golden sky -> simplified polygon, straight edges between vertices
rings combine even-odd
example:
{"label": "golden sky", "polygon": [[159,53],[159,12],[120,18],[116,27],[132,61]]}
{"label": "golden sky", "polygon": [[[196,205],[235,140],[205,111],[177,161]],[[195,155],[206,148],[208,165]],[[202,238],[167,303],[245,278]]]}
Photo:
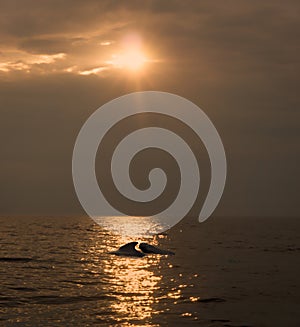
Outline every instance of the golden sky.
{"label": "golden sky", "polygon": [[73,190],[70,163],[75,138],[82,124],[94,110],[115,97],[138,90],[157,90],[178,94],[196,103],[209,115],[222,137],[229,162],[229,173],[227,186],[216,215],[294,215],[300,212],[298,203],[299,185],[299,86],[299,5],[297,1],[259,1],[219,1],[76,1],[32,1],[0,0],[0,101],[1,105],[0,142],[2,152],[0,164],[0,213],[25,213],[38,212],[55,213],[81,212]]}

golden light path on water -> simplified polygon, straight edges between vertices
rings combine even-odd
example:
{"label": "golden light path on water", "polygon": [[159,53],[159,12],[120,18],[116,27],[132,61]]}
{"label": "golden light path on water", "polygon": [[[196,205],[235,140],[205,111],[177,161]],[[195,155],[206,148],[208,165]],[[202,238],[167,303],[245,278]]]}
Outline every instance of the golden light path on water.
{"label": "golden light path on water", "polygon": [[[115,299],[109,302],[110,311],[115,320],[122,324],[122,326],[134,326],[133,321],[147,321],[158,312],[152,307],[155,302],[154,291],[158,289],[161,276],[157,275],[148,268],[153,267],[158,267],[161,259],[159,256],[143,258],[134,258],[118,257],[107,255],[99,262],[98,267],[94,265],[91,267],[95,273],[97,269],[101,270],[103,282],[102,291],[113,296]],[[124,244],[134,240],[131,238],[121,237],[111,234],[109,239],[110,249],[116,249],[115,244]],[[95,249],[91,247],[90,253],[93,257],[95,253]]]}
{"label": "golden light path on water", "polygon": [[168,228],[163,225],[161,219],[153,217],[138,217],[130,216],[132,217],[124,216],[101,216],[99,217],[93,218],[100,226],[107,230],[117,234],[121,236],[130,237],[134,237],[134,241],[138,237],[144,238],[153,235],[155,235]]}
{"label": "golden light path on water", "polygon": [[[163,235],[151,236],[140,238],[129,236],[121,236],[112,232],[106,231],[104,235],[91,239],[90,247],[87,254],[90,258],[90,263],[86,268],[95,274],[101,276],[102,282],[101,291],[113,297],[107,304],[109,308],[110,316],[122,326],[133,326],[140,325],[142,321],[144,326],[156,326],[152,319],[161,312],[168,312],[170,308],[161,306],[161,301],[166,302],[171,306],[180,298],[183,285],[178,285],[178,287],[166,288],[162,285],[163,277],[161,269],[162,265],[169,271],[173,266],[169,263],[166,256],[152,255],[148,255],[142,258],[118,257],[108,254],[109,251],[117,249],[121,245],[134,241],[148,242],[154,245],[158,245],[158,239],[167,237]],[[128,228],[131,233],[133,227],[129,224]]]}
{"label": "golden light path on water", "polygon": [[118,300],[111,305],[112,309],[117,312],[120,317],[119,319],[123,320],[122,316],[125,317],[130,317],[130,320],[145,320],[150,318],[156,313],[153,307],[155,300],[154,295],[153,297],[154,290],[159,288],[158,284],[161,278],[160,276],[155,276],[155,274],[147,269],[152,265],[158,265],[160,259],[156,258],[148,260],[136,260],[127,258],[123,258],[116,261],[114,265],[111,265],[110,259],[104,262],[104,270],[107,274],[108,278],[112,279],[111,286],[111,291],[118,295]]}

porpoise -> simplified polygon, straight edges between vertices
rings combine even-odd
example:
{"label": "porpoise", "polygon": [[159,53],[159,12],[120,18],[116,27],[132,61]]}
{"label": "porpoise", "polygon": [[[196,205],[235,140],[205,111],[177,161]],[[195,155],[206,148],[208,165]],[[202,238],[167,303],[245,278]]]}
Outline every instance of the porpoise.
{"label": "porpoise", "polygon": [[144,242],[139,244],[139,249],[142,251],[139,251],[135,248],[138,243],[139,242],[131,242],[121,246],[118,250],[114,251],[108,253],[113,254],[119,256],[141,257],[144,257],[146,253],[147,254],[151,254],[170,255],[174,255],[175,253],[171,251],[167,250],[164,250],[157,247]]}
{"label": "porpoise", "polygon": [[136,250],[135,246],[139,243],[137,242],[130,242],[120,247],[118,250],[110,252],[108,253],[113,254],[119,256],[126,256],[137,257],[141,257],[145,256],[145,254],[137,250]]}

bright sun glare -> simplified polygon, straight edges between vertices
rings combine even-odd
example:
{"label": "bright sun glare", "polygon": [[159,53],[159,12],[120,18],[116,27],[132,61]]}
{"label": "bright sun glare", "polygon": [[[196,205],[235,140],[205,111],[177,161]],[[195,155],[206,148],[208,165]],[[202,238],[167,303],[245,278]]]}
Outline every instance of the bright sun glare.
{"label": "bright sun glare", "polygon": [[136,72],[141,70],[144,66],[147,61],[147,57],[142,50],[141,41],[139,37],[135,35],[130,35],[123,40],[120,53],[114,54],[110,63],[117,68],[121,68]]}
{"label": "bright sun glare", "polygon": [[144,65],[146,61],[146,58],[144,54],[138,49],[131,49],[133,50],[128,50],[123,53],[119,55],[115,56],[114,64],[119,67],[122,68],[126,68],[130,70],[135,71],[140,70]]}

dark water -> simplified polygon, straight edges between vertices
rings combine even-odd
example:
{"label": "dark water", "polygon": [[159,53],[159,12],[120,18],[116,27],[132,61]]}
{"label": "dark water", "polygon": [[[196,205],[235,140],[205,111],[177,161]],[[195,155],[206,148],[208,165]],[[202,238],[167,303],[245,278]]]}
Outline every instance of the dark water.
{"label": "dark water", "polygon": [[211,326],[299,326],[300,320],[298,311],[300,303],[298,277],[300,273],[299,264],[299,224],[297,219],[259,218],[211,219],[201,225],[191,219],[176,227],[167,234],[150,240],[154,244],[176,252],[175,256],[162,256],[150,255],[140,259],[114,257],[106,253],[133,239],[122,238],[103,230],[89,218],[61,217],[2,217],[0,233],[0,314],[0,326],[183,326],[188,325]]}

